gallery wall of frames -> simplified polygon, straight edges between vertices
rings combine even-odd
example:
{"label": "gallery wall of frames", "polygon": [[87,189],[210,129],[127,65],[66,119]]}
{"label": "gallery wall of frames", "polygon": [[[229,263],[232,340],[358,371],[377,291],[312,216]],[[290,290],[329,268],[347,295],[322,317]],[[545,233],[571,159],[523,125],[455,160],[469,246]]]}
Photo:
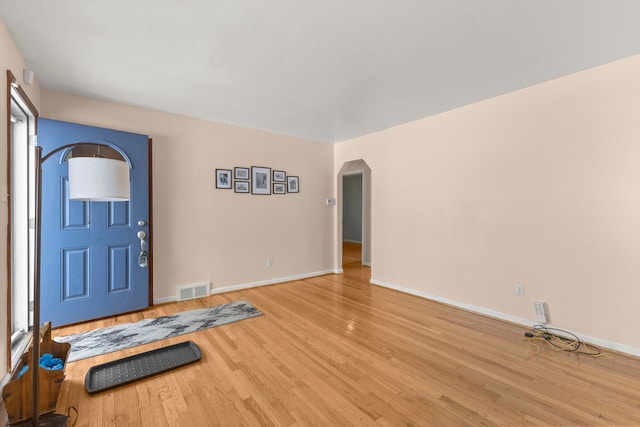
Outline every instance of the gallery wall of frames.
{"label": "gallery wall of frames", "polygon": [[299,182],[299,176],[287,175],[286,171],[273,169],[268,167],[253,166],[249,167],[235,167],[233,169],[216,169],[216,189],[233,189],[235,193],[247,193],[261,195],[269,195],[273,194],[280,195],[290,193],[299,193],[300,189]]}

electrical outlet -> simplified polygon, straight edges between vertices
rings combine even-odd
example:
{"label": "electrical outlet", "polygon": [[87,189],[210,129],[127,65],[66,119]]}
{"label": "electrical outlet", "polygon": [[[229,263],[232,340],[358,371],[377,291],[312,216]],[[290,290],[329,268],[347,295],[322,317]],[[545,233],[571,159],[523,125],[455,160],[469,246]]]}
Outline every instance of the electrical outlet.
{"label": "electrical outlet", "polygon": [[268,267],[272,267],[273,264],[272,259],[273,258],[267,258],[266,261],[266,266]]}
{"label": "electrical outlet", "polygon": [[516,284],[515,287],[515,296],[524,296],[524,285],[520,284]]}

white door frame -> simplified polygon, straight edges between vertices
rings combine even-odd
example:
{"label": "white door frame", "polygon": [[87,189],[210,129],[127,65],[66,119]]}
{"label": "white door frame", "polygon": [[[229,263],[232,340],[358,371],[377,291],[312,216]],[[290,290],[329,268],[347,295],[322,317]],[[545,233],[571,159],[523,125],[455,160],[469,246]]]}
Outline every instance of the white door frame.
{"label": "white door frame", "polygon": [[337,268],[336,272],[341,273],[343,260],[342,248],[343,230],[343,215],[342,211],[344,205],[343,176],[361,173],[363,177],[362,196],[363,202],[362,241],[362,264],[371,267],[372,263],[371,254],[371,246],[372,242],[371,235],[371,177],[372,173],[370,168],[364,160],[360,159],[352,161],[345,162],[337,175],[338,208],[337,213],[338,222],[337,233]]}

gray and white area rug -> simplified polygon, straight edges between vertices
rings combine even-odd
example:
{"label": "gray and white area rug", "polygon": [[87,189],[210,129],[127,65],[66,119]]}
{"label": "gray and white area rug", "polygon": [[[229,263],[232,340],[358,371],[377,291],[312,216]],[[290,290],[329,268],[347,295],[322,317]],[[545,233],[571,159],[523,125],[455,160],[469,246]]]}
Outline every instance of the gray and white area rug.
{"label": "gray and white area rug", "polygon": [[71,349],[67,362],[71,362],[145,344],[166,338],[173,337],[262,315],[262,312],[257,309],[244,299],[210,307],[182,312],[176,314],[122,324],[86,332],[55,338],[55,341],[70,343]]}

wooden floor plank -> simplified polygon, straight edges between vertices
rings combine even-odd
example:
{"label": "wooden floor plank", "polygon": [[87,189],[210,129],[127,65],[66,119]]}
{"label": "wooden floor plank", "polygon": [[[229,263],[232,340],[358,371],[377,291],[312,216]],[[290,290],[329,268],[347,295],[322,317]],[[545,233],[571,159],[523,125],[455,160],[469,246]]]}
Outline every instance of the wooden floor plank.
{"label": "wooden floor plank", "polygon": [[[343,251],[344,273],[243,290],[189,301],[159,305],[143,311],[56,329],[52,333],[57,336],[244,299],[263,311],[262,316],[126,350],[68,364],[57,409],[61,414],[73,405],[80,412],[76,426],[322,426],[557,425],[640,425],[640,359],[613,352],[611,358],[598,358],[555,352],[543,345],[538,350],[523,339],[523,327],[403,293],[369,284],[370,269],[360,265],[359,245],[345,244]],[[204,356],[200,362],[91,396],[84,390],[84,376],[91,366],[189,339],[198,343]]]}

